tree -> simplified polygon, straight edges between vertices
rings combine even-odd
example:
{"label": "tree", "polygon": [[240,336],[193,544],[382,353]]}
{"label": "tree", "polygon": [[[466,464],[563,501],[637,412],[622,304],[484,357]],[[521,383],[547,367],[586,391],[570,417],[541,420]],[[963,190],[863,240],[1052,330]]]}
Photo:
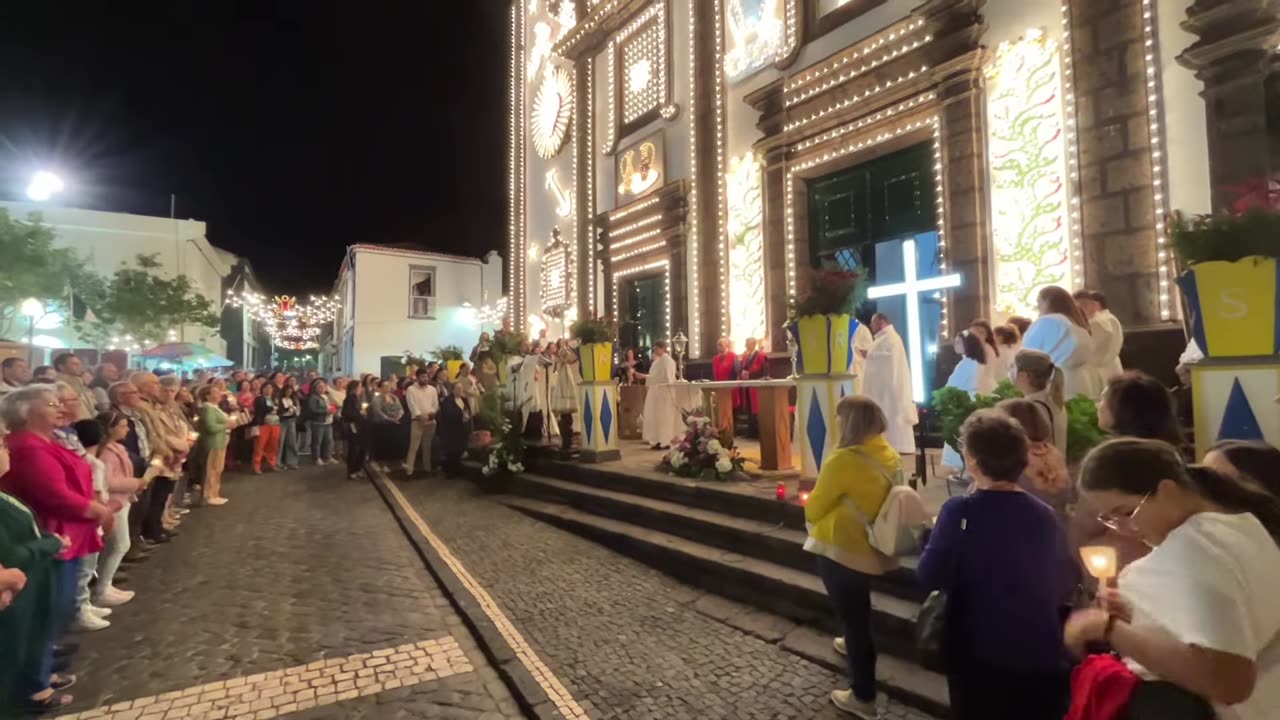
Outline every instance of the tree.
{"label": "tree", "polygon": [[66,306],[69,288],[75,288],[77,283],[93,275],[87,268],[85,261],[74,249],[54,247],[55,234],[38,213],[30,214],[26,221],[14,219],[6,209],[0,208],[0,283],[0,337],[9,337],[20,317],[21,304],[30,297],[40,300],[48,310],[70,311]]}
{"label": "tree", "polygon": [[170,331],[184,326],[218,327],[220,320],[212,302],[193,287],[191,280],[184,274],[169,279],[154,272],[161,267],[156,254],[135,256],[136,267],[121,267],[110,278],[96,282],[86,278],[76,290],[93,316],[75,323],[75,328],[86,341],[104,348],[112,337],[130,336],[140,341],[162,342]]}

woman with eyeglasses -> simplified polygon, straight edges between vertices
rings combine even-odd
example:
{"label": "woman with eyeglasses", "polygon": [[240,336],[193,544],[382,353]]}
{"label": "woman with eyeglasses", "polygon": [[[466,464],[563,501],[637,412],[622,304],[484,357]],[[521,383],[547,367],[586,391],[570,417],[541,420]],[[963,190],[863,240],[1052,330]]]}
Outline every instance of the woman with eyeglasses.
{"label": "woman with eyeglasses", "polygon": [[[1231,477],[1202,466],[1185,466],[1175,448],[1157,440],[1126,438],[1109,441],[1093,450],[1083,463],[1080,490],[1100,511],[1100,521],[1153,547],[1149,555],[1130,564],[1119,575],[1118,590],[1106,592],[1103,606],[1079,611],[1070,617],[1065,630],[1066,645],[1080,656],[1088,643],[1107,642],[1143,680],[1165,682],[1185,694],[1179,704],[1194,709],[1199,698],[1212,704],[1216,717],[1223,720],[1262,720],[1275,717],[1280,705],[1280,551],[1280,500],[1247,475]],[[1152,686],[1142,684],[1134,699]]]}

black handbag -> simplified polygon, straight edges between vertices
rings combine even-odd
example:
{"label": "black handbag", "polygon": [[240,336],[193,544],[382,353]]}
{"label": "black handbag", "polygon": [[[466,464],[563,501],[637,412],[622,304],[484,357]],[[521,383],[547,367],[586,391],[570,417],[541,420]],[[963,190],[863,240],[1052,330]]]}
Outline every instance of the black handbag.
{"label": "black handbag", "polygon": [[1216,714],[1210,703],[1204,699],[1171,683],[1160,681],[1144,681],[1137,686],[1123,715],[1124,720],[1214,720]]}
{"label": "black handbag", "polygon": [[948,594],[938,589],[930,593],[922,605],[915,626],[915,638],[919,663],[928,670],[941,673],[945,671],[944,645],[945,641]]}

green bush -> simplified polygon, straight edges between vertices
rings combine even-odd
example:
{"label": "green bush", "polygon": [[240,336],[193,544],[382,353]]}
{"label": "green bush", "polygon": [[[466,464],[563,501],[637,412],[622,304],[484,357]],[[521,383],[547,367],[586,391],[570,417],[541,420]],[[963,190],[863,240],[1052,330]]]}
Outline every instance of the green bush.
{"label": "green bush", "polygon": [[437,348],[433,351],[432,355],[435,360],[442,364],[452,361],[462,361],[466,357],[462,348],[456,345],[448,345]]}
{"label": "green bush", "polygon": [[[1003,400],[1022,397],[1011,381],[1003,380],[993,393],[971,397],[968,392],[954,387],[945,387],[934,391],[933,406],[941,419],[941,432],[944,443],[957,448],[960,428],[968,417],[977,410],[992,408]],[[1102,440],[1104,435],[1098,425],[1096,405],[1092,400],[1082,395],[1067,401],[1066,406],[1068,421],[1068,446],[1065,459],[1070,463],[1077,462]]]}

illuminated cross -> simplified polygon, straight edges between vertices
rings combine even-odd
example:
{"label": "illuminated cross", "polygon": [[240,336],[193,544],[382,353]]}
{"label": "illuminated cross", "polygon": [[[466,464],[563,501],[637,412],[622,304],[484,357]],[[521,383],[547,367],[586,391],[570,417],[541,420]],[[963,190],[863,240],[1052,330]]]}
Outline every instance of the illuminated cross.
{"label": "illuminated cross", "polygon": [[918,402],[924,402],[923,345],[919,303],[921,294],[959,287],[962,283],[962,274],[952,274],[919,280],[917,271],[918,263],[915,238],[908,238],[902,244],[904,282],[868,288],[867,298],[872,300],[893,297],[904,296],[907,312],[909,359],[914,400]]}

